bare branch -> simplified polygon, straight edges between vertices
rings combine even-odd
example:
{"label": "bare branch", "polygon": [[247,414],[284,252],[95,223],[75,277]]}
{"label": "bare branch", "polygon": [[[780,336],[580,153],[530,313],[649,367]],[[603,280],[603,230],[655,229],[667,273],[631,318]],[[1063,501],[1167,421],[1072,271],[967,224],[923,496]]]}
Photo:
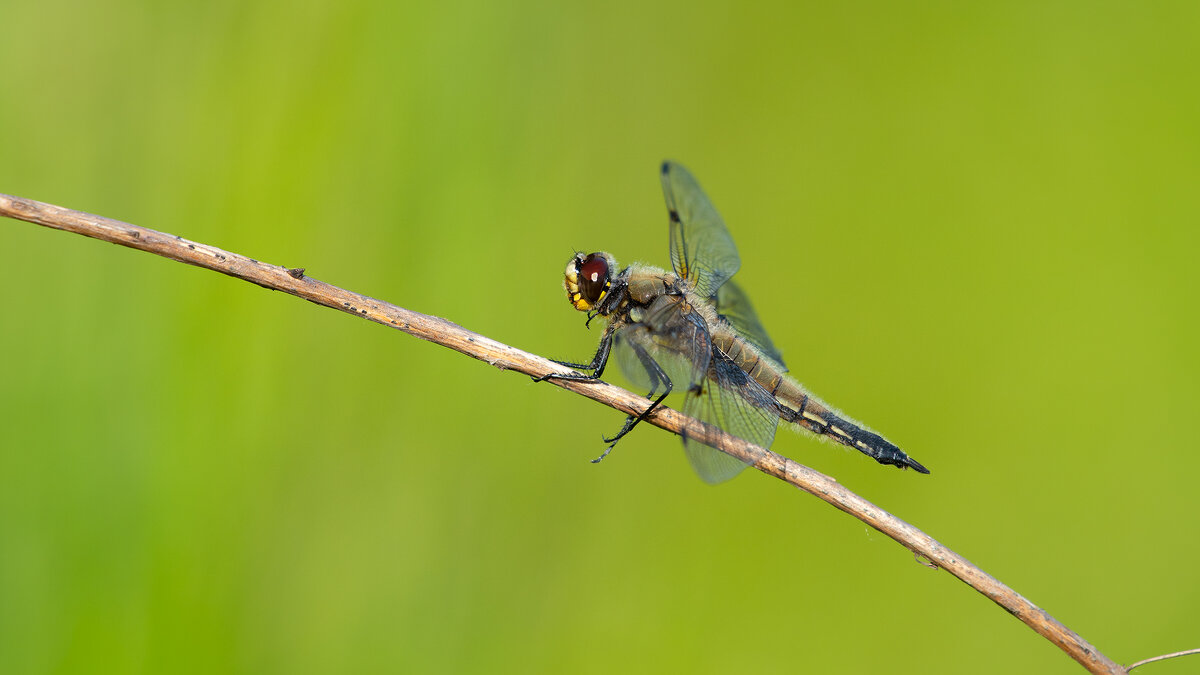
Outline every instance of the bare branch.
{"label": "bare branch", "polygon": [[1153,657],[1136,662],[1127,667],[1127,671],[1131,671],[1135,668],[1150,663],[1188,655],[1200,655],[1200,648],[1195,649],[1185,650]]}
{"label": "bare branch", "polygon": [[[119,244],[242,279],[271,290],[277,290],[390,327],[455,350],[505,370],[514,370],[534,377],[574,372],[549,360],[500,343],[441,318],[421,314],[310,278],[301,270],[272,265],[180,237],[97,216],[31,200],[0,194],[0,215]],[[1056,645],[1092,673],[1125,674],[1125,670],[1037,606],[924,533],[846,489],[834,479],[777,454],[752,445],[664,406],[658,408],[645,421],[677,434],[683,433],[751,464],[755,468],[811,494],[882,532],[913,552],[917,558],[946,571],[971,586]],[[630,415],[638,415],[650,404],[646,398],[606,383],[551,379],[552,383]]]}

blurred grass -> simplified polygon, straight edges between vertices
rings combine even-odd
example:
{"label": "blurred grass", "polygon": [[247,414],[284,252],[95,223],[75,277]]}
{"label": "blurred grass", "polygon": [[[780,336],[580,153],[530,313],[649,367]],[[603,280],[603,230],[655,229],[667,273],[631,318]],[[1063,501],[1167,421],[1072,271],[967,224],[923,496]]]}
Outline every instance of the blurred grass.
{"label": "blurred grass", "polygon": [[[1194,59],[1200,16],[1194,3],[740,4],[239,3],[8,3],[0,52],[0,190],[130,221],[284,265],[305,266],[314,277],[455,321],[500,340],[560,359],[589,354],[597,337],[563,301],[559,273],[572,250],[610,250],[621,260],[668,264],[657,162],[671,156],[695,172],[729,223],[743,257],[742,281],[799,380],[897,442],[935,472],[929,478],[895,472],[810,438],[781,433],[775,449],[831,474],[997,575],[1120,662],[1197,645],[1196,443],[1186,430],[1200,412],[1197,299],[1200,78]],[[0,672],[777,672],[1077,672],[1073,662],[989,603],[838,512],[754,475],[711,490],[689,473],[676,440],[651,429],[631,436],[601,466],[588,465],[620,415],[416,340],[221,276],[8,220],[0,225],[6,272],[0,326]]]}

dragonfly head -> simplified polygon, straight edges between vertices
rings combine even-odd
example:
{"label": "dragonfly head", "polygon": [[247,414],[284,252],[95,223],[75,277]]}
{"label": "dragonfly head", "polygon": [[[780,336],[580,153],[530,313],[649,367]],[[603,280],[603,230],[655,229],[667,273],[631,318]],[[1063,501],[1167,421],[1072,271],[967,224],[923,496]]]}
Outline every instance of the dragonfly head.
{"label": "dragonfly head", "polygon": [[595,311],[608,293],[617,268],[615,259],[607,253],[598,252],[589,254],[576,253],[566,266],[564,285],[570,302],[577,310],[586,312]]}

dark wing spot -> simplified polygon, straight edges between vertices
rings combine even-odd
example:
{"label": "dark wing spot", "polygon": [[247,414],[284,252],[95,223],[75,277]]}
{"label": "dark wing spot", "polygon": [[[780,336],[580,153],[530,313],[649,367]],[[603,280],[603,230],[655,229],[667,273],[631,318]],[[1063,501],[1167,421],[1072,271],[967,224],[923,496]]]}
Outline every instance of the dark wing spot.
{"label": "dark wing spot", "polygon": [[680,223],[681,221],[680,217],[678,213],[675,209],[669,209],[669,215],[671,222],[676,223]]}
{"label": "dark wing spot", "polygon": [[664,161],[661,166],[661,173],[666,176],[669,172],[669,168],[670,164],[668,161]]}

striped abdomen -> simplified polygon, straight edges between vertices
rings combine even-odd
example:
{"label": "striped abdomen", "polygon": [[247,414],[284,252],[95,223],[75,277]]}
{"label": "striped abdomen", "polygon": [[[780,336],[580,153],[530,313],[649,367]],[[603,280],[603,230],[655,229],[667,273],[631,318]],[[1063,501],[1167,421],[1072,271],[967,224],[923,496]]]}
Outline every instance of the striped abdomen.
{"label": "striped abdomen", "polygon": [[777,400],[781,419],[860,451],[882,464],[913,468],[922,473],[930,472],[889,441],[836,414],[824,403],[807,392],[798,382],[787,376],[783,367],[750,344],[732,330],[723,326],[712,332],[713,345],[721,350]]}

